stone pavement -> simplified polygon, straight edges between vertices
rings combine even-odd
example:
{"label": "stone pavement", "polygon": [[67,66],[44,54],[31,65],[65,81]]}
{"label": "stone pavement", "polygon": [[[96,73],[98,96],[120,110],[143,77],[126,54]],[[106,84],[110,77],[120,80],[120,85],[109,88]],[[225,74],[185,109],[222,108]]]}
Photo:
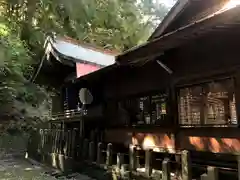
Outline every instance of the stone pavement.
{"label": "stone pavement", "polygon": [[10,153],[0,152],[0,180],[46,180],[65,179],[86,180],[95,180],[87,176],[76,173],[65,175],[58,171],[54,169],[46,167],[33,161],[28,161],[22,156],[16,156],[16,153]]}

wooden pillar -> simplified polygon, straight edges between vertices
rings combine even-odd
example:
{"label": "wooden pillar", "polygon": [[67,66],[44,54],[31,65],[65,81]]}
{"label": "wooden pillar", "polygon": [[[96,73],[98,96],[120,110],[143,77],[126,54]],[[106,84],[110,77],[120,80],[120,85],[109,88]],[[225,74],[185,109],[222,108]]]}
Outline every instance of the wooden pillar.
{"label": "wooden pillar", "polygon": [[97,164],[100,165],[101,165],[101,164],[103,160],[102,153],[103,145],[100,141],[98,144],[97,155]]}
{"label": "wooden pillar", "polygon": [[120,170],[122,165],[123,163],[124,165],[124,158],[123,154],[119,153],[117,153],[117,169]]}
{"label": "wooden pillar", "polygon": [[112,164],[112,156],[113,154],[112,149],[112,145],[110,142],[107,146],[106,157],[106,164],[107,166],[111,166]]}
{"label": "wooden pillar", "polygon": [[95,145],[93,141],[92,140],[89,144],[89,158],[90,162],[94,162],[95,158]]}
{"label": "wooden pillar", "polygon": [[182,163],[182,180],[192,180],[191,165],[190,155],[189,151],[185,150],[181,152],[183,153],[181,155]]}
{"label": "wooden pillar", "polygon": [[152,156],[153,150],[151,149],[149,149],[145,151],[145,171],[147,176],[150,177],[151,177],[152,171]]}
{"label": "wooden pillar", "polygon": [[208,175],[208,179],[211,180],[218,180],[219,179],[218,176],[218,169],[215,167],[210,167],[210,165],[207,169]]}
{"label": "wooden pillar", "polygon": [[131,171],[135,171],[136,169],[136,147],[132,145],[130,145],[129,148],[129,164],[130,162],[129,166],[130,164],[130,169]]}
{"label": "wooden pillar", "polygon": [[162,180],[171,180],[170,171],[170,162],[168,158],[165,158],[162,163],[162,171],[163,177],[162,175]]}

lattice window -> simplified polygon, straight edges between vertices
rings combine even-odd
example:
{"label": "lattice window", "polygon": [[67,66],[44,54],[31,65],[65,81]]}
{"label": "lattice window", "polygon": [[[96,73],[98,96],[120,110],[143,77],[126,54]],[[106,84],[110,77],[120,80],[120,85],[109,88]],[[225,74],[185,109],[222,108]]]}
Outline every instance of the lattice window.
{"label": "lattice window", "polygon": [[223,80],[206,83],[200,85],[183,88],[180,89],[179,94],[178,108],[179,110],[179,123],[183,125],[220,125],[237,124],[236,107],[234,88],[234,82],[232,78]]}
{"label": "lattice window", "polygon": [[132,121],[132,124],[157,124],[161,121],[165,120],[167,116],[167,95],[165,94],[157,94],[153,95],[145,96],[140,97],[130,98],[126,100],[121,103],[126,111],[127,111]]}
{"label": "lattice window", "polygon": [[152,122],[157,124],[162,122],[159,121],[162,121],[166,119],[167,117],[167,95],[165,94],[158,94],[151,97],[152,118]]}

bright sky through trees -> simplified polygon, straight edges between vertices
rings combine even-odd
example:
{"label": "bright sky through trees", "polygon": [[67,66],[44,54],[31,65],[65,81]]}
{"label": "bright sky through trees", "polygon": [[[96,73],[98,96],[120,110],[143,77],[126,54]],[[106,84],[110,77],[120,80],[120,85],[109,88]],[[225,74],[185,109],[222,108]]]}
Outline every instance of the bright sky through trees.
{"label": "bright sky through trees", "polygon": [[169,7],[171,7],[175,4],[176,0],[155,0],[158,1],[160,3],[162,3]]}

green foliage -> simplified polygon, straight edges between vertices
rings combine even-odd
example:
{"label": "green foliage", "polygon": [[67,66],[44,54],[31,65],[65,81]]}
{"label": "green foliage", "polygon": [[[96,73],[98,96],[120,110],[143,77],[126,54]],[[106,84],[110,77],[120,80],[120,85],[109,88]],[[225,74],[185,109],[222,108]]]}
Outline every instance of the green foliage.
{"label": "green foliage", "polygon": [[0,85],[0,121],[9,120],[11,128],[16,127],[20,129],[29,129],[29,126],[35,126],[40,120],[44,120],[47,116],[49,107],[49,92],[47,93],[45,88],[29,82],[33,72],[33,68],[39,61],[43,53],[43,43],[47,34],[51,32],[55,32],[59,35],[66,35],[78,40],[100,46],[107,49],[112,49],[122,51],[146,41],[149,36],[159,22],[167,12],[167,8],[161,4],[155,3],[151,0],[72,0],[68,1],[64,0],[0,0],[0,76],[1,80]]}
{"label": "green foliage", "polygon": [[31,0],[26,1],[16,0],[5,0],[4,11],[4,15],[7,16],[7,20],[13,24],[15,29],[19,31],[22,40],[26,41],[30,47],[36,51],[43,42],[44,36],[45,34],[53,31],[60,35],[66,35],[86,42],[104,47],[108,49],[115,49],[121,51],[125,50],[146,41],[156,26],[163,18],[167,12],[167,8],[163,5],[151,0],[73,0],[69,1],[61,0]]}
{"label": "green foliage", "polygon": [[[43,117],[42,114],[46,114],[47,108],[45,100],[47,97],[45,90],[36,85],[29,82],[28,79],[31,75],[33,71],[32,62],[32,58],[33,54],[29,51],[27,46],[18,36],[15,31],[10,28],[12,27],[2,23],[0,26],[0,76],[1,80],[0,87],[0,119],[1,119],[0,123],[9,122],[9,123],[4,123],[8,126],[14,126],[15,122],[24,119],[28,119],[34,117]],[[45,110],[40,113],[36,113],[39,109],[45,102]],[[17,128],[22,128],[25,124],[21,121]],[[14,123],[10,123],[10,119],[11,120],[15,120]],[[28,112],[30,108],[33,112]]]}

